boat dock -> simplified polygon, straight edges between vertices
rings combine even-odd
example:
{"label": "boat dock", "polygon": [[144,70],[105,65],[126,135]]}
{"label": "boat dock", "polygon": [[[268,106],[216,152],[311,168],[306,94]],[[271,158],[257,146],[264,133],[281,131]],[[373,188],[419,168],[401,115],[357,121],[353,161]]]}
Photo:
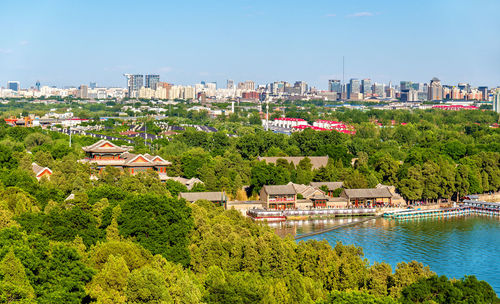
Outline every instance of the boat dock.
{"label": "boat dock", "polygon": [[479,215],[500,216],[500,203],[491,203],[479,201],[466,200],[460,207],[439,209],[421,210],[411,210],[399,212],[389,213],[384,213],[382,216],[386,218],[397,219],[426,218],[427,217],[448,217],[470,215]]}
{"label": "boat dock", "polygon": [[322,217],[356,216],[372,216],[376,215],[376,208],[361,208],[339,209],[333,208],[331,209],[317,209],[303,210],[299,209],[289,210],[274,210],[256,209],[252,209],[248,210],[247,215],[256,221],[260,221],[277,222],[284,221],[296,218],[313,217],[317,218]]}

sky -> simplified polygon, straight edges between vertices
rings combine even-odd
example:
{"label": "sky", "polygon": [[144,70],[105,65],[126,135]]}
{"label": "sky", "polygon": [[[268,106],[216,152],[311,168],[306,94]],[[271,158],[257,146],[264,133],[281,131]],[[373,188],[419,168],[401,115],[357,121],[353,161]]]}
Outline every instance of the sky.
{"label": "sky", "polygon": [[432,77],[439,77],[443,84],[469,83],[474,86],[486,85],[490,87],[500,86],[500,0],[479,0],[359,1],[313,0],[306,1],[238,0],[229,1],[191,0],[163,1],[95,0],[18,0],[0,2],[0,86],[6,87],[8,80],[19,80],[23,88],[33,86],[38,79],[42,85],[75,86],[95,81],[101,86],[126,86],[124,73],[141,74],[160,74],[162,81],[183,85],[214,81],[224,88],[227,79],[238,81],[253,80],[260,84],[283,80],[290,82],[303,80],[320,89],[326,89],[328,79],[342,79],[342,57],[345,56],[345,78],[371,78],[373,82],[398,83],[402,80],[417,82],[429,82]]}

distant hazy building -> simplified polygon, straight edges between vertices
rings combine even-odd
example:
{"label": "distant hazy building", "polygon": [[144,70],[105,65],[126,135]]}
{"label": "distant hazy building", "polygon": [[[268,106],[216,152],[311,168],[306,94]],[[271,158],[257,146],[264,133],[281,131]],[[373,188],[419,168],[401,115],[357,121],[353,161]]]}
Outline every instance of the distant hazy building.
{"label": "distant hazy building", "polygon": [[232,80],[227,80],[227,83],[226,88],[232,90],[234,89],[234,81]]}
{"label": "distant hazy building", "polygon": [[89,88],[92,89],[96,89],[97,87],[97,82],[90,82],[89,84]]}
{"label": "distant hazy building", "polygon": [[361,93],[361,88],[360,81],[357,79],[353,79],[355,78],[351,79],[350,78],[348,94],[348,99],[350,99],[352,94],[353,96],[355,93],[357,98],[358,97],[357,93]]}
{"label": "distant hazy building", "polygon": [[401,90],[401,94],[400,97],[401,101],[406,102],[411,102],[418,101],[418,92],[412,88],[408,89]]}
{"label": "distant hazy building", "polygon": [[458,88],[466,93],[469,93],[471,90],[470,85],[467,83],[458,83]]}
{"label": "distant hazy building", "polygon": [[124,75],[127,79],[127,83],[128,97],[130,98],[134,98],[138,97],[138,93],[140,89],[140,88],[144,87],[144,76],[139,74],[134,74],[136,75],[130,74],[124,74]]}
{"label": "distant hazy building", "polygon": [[438,101],[443,100],[443,88],[439,79],[435,77],[430,81],[430,83],[428,91],[428,99],[431,101]]}
{"label": "distant hazy building", "polygon": [[410,90],[412,87],[412,82],[410,81],[400,81],[400,91],[403,92],[405,90]]}
{"label": "distant hazy building", "polygon": [[333,92],[339,93],[339,95],[342,91],[341,81],[339,80],[329,80],[328,83],[328,91]]}
{"label": "distant hazy building", "polygon": [[238,85],[238,89],[242,90],[246,90],[251,91],[255,90],[255,82],[250,80],[248,80],[244,82],[240,82]]}
{"label": "distant hazy building", "polygon": [[296,90],[299,95],[303,95],[307,92],[308,86],[306,82],[302,81],[296,81],[294,85],[295,90]]}
{"label": "distant hazy building", "polygon": [[35,85],[37,91],[39,92],[40,91],[40,87],[41,87],[40,81],[37,81]]}
{"label": "distant hazy building", "polygon": [[495,94],[494,92],[493,99],[493,111],[497,112],[495,113],[500,113],[500,90],[497,90]]}
{"label": "distant hazy building", "polygon": [[488,100],[488,87],[486,86],[480,86],[479,88],[478,86],[478,90],[482,95],[482,100]]}
{"label": "distant hazy building", "polygon": [[371,83],[371,79],[362,79],[361,84],[361,93],[363,93],[364,97],[371,96],[372,94]]}
{"label": "distant hazy building", "polygon": [[7,84],[7,89],[9,89],[13,91],[17,91],[16,92],[20,90],[20,82],[18,81],[8,81]]}
{"label": "distant hazy building", "polygon": [[423,91],[427,92],[424,87],[424,83],[412,83],[411,86],[415,91],[420,92],[425,92]]}
{"label": "distant hazy building", "polygon": [[377,97],[383,98],[385,96],[384,91],[384,84],[380,83],[374,83],[373,86],[372,90],[373,94]]}
{"label": "distant hazy building", "polygon": [[84,99],[88,98],[88,86],[86,85],[82,85],[79,87],[78,94],[78,98],[80,98]]}
{"label": "distant hazy building", "polygon": [[385,87],[385,94],[386,98],[394,98],[395,96],[395,89],[393,88],[389,85],[390,86]]}
{"label": "distant hazy building", "polygon": [[157,86],[157,85],[160,81],[160,75],[145,75],[145,83],[144,87],[149,88],[155,90]]}

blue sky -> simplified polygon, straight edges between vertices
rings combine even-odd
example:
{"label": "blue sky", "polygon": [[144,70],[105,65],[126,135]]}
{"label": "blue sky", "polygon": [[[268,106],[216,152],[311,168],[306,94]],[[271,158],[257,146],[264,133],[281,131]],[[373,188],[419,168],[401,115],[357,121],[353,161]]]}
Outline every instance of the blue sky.
{"label": "blue sky", "polygon": [[500,0],[345,1],[321,0],[299,1],[249,1],[245,0],[223,1],[163,1],[95,0],[79,1],[38,0],[28,1],[18,0],[0,2],[0,85],[5,87],[8,80],[20,80],[22,88],[31,86],[39,79],[43,85],[77,85],[95,81],[104,86],[125,86],[124,73],[159,73],[161,80],[178,84],[192,84],[201,81],[217,81],[220,86],[225,86],[226,78],[237,81],[252,80],[262,83],[280,80],[292,81],[303,80],[324,90],[330,78],[342,79],[342,55],[346,58],[346,78],[370,78],[374,81],[383,82],[406,80],[426,83],[435,75],[446,84],[468,82],[474,85],[500,86]]}

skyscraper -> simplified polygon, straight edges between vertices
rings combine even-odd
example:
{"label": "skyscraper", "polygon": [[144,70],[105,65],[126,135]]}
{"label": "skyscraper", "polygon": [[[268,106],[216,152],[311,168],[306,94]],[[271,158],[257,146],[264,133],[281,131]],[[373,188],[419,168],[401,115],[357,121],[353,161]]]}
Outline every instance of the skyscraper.
{"label": "skyscraper", "polygon": [[438,101],[443,100],[443,88],[439,79],[435,77],[430,81],[430,83],[428,91],[428,99],[431,101]]}
{"label": "skyscraper", "polygon": [[146,88],[150,88],[154,90],[156,89],[157,85],[160,80],[160,76],[158,75],[145,75],[145,86]]}
{"label": "skyscraper", "polygon": [[37,80],[36,84],[35,85],[37,91],[40,91],[40,85],[41,87],[40,82],[40,81]]}
{"label": "skyscraper", "polygon": [[131,75],[133,74],[124,74],[124,75],[127,79],[128,98],[134,98],[138,97],[138,92],[141,87],[144,87],[144,76],[139,74]]}
{"label": "skyscraper", "polygon": [[226,88],[232,90],[234,89],[234,81],[232,80],[227,80],[227,84]]}
{"label": "skyscraper", "polygon": [[90,82],[89,86],[91,90],[92,89],[95,89],[97,86],[97,82]]}
{"label": "skyscraper", "polygon": [[329,80],[328,83],[328,89],[330,92],[334,92],[341,93],[342,89],[341,85],[341,81],[339,80]]}
{"label": "skyscraper", "polygon": [[7,89],[9,89],[15,91],[19,91],[20,89],[20,82],[18,81],[8,81],[7,84]]}
{"label": "skyscraper", "polygon": [[351,98],[351,95],[354,94],[360,93],[361,89],[360,82],[358,79],[353,79],[355,78],[351,79],[350,78],[348,94],[348,98]]}
{"label": "skyscraper", "polygon": [[365,97],[370,96],[372,94],[371,83],[371,79],[362,79],[361,84],[361,93],[363,93]]}

